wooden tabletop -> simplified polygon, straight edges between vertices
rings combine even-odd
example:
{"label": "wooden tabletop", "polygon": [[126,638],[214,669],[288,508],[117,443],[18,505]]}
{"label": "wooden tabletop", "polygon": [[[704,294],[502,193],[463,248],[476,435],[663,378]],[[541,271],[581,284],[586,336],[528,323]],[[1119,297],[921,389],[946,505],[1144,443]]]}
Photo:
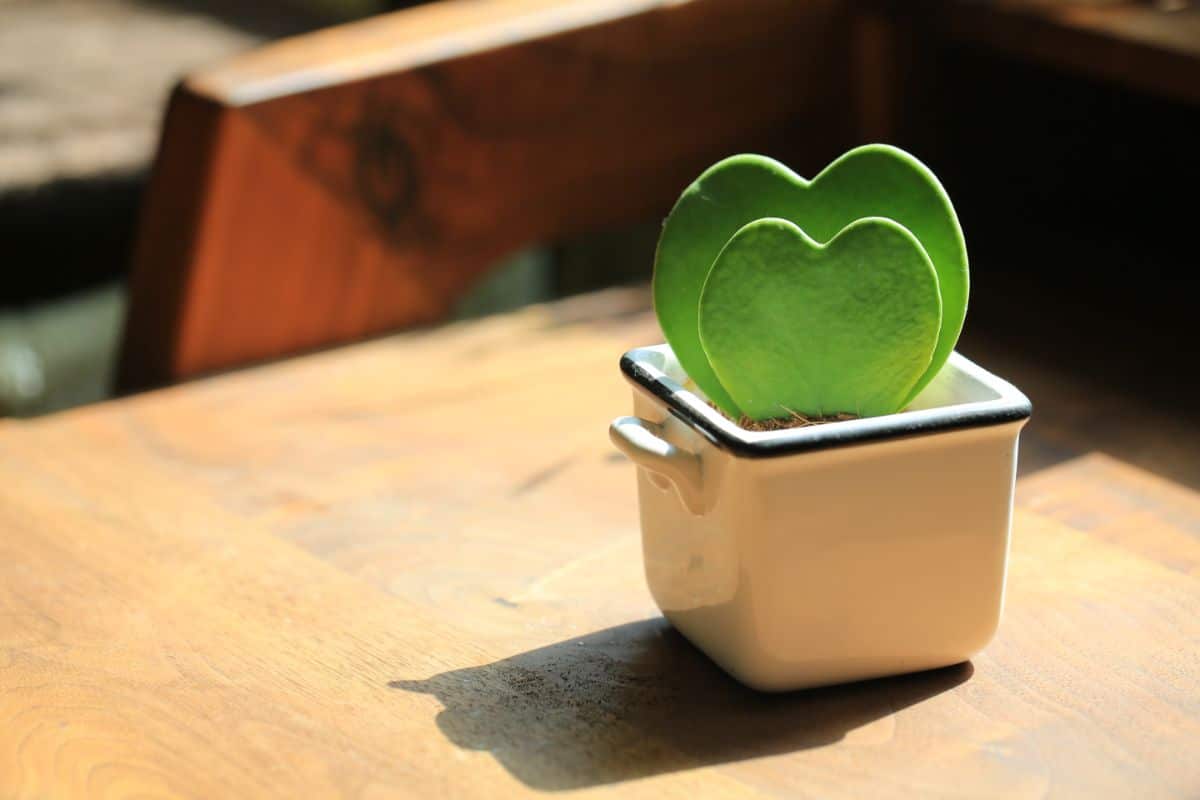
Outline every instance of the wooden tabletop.
{"label": "wooden tabletop", "polygon": [[933,797],[950,796],[1163,797],[1200,795],[1200,500],[1193,492],[1099,454],[1072,460],[1020,480],[1006,615],[997,638],[973,663],[921,674],[780,696],[757,695],[728,679],[661,621],[643,583],[632,466],[609,449],[605,425],[630,405],[615,363],[622,349],[658,337],[641,297],[613,294],[341,349],[30,422],[0,424],[0,797],[510,797],[569,789],[636,797]]}

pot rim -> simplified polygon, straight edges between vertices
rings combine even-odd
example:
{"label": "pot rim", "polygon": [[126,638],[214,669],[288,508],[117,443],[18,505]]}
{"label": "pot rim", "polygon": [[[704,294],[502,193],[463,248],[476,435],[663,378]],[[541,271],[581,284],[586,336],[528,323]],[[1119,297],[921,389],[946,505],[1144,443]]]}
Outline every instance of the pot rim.
{"label": "pot rim", "polygon": [[662,402],[671,414],[689,426],[715,446],[747,458],[773,457],[965,429],[1025,422],[1033,411],[1030,400],[1012,384],[988,372],[957,352],[952,353],[943,369],[952,367],[997,395],[994,399],[957,403],[926,409],[902,411],[894,414],[767,432],[750,431],[740,427],[712,407],[698,394],[684,387],[652,362],[654,355],[674,355],[667,344],[630,349],[621,357],[620,368],[627,380],[637,388]]}

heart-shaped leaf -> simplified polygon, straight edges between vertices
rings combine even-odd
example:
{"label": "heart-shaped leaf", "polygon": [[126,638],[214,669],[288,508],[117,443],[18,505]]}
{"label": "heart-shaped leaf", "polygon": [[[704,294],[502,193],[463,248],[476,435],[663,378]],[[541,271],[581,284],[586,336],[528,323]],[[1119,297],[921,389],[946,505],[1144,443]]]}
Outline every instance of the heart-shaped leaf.
{"label": "heart-shaped leaf", "polygon": [[927,368],[937,343],[942,316],[937,276],[923,247],[907,229],[888,219],[868,218],[850,224],[823,246],[787,219],[765,219],[752,222],[737,231],[713,263],[699,301],[699,336],[718,379],[742,412],[754,419],[785,417],[792,411],[818,417],[843,412],[864,416],[891,413],[901,405]]}
{"label": "heart-shaped leaf", "polygon": [[685,190],[666,221],[657,249],[654,279],[654,301],[660,324],[680,363],[707,396],[733,417],[741,411],[715,374],[699,338],[698,314],[701,289],[717,256],[737,231],[754,220],[774,217],[790,220],[817,242],[827,242],[856,220],[879,216],[895,221],[915,236],[937,272],[943,315],[934,353],[921,376],[895,408],[905,405],[938,373],[956,344],[965,316],[969,286],[966,249],[959,223],[949,198],[932,172],[911,155],[888,145],[869,145],[850,150],[809,182],[772,158],[754,155],[733,156],[709,168]]}

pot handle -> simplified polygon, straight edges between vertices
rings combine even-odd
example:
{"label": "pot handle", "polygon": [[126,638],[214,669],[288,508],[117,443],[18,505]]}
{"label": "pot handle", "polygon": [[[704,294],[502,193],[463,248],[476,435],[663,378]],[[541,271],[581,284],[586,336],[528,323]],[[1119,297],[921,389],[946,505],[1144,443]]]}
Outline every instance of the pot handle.
{"label": "pot handle", "polygon": [[[694,515],[703,511],[703,494],[701,460],[697,454],[679,448],[665,439],[662,426],[636,417],[624,416],[616,419],[611,423],[609,430],[611,440],[616,447],[638,465],[666,479],[673,484],[686,508]],[[657,479],[656,484],[663,485]]]}

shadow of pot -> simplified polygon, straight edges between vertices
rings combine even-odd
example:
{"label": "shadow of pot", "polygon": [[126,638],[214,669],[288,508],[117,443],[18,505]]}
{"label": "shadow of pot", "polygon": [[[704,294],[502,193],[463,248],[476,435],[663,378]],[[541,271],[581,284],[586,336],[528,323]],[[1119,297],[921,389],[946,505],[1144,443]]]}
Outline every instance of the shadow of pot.
{"label": "shadow of pot", "polygon": [[568,790],[837,743],[850,731],[965,682],[974,671],[969,663],[922,673],[784,695],[767,695],[749,690],[724,674],[660,618],[622,625],[513,656],[488,665],[443,673],[425,680],[395,680],[391,688],[434,694],[445,707],[436,720],[441,731],[459,747],[489,752],[518,779],[537,790]]}

